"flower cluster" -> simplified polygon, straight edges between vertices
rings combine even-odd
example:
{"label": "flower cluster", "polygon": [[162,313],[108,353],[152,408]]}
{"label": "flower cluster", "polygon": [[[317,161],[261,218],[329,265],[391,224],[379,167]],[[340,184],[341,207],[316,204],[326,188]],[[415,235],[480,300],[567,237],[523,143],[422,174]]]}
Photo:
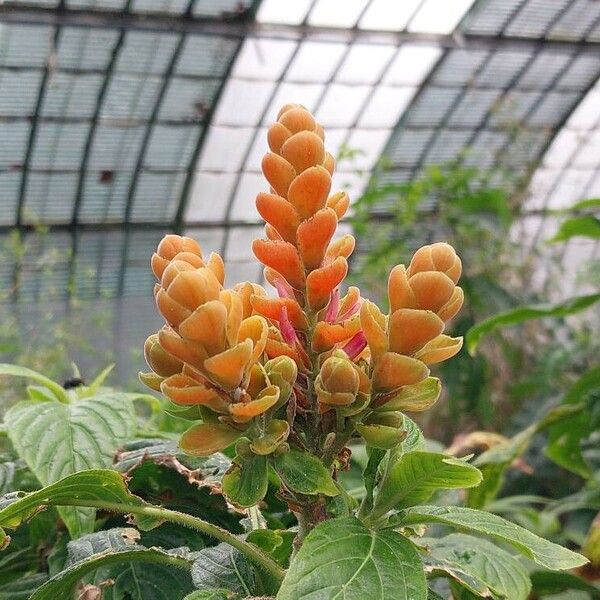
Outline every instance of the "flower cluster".
{"label": "flower cluster", "polygon": [[429,376],[429,365],[448,359],[461,349],[462,339],[443,335],[445,323],[457,313],[463,302],[462,290],[456,285],[461,272],[461,262],[450,245],[439,242],[417,250],[408,267],[397,265],[389,277],[389,314],[385,316],[375,304],[361,297],[359,289],[351,286],[341,293],[355,241],[351,234],[335,238],[337,226],[350,206],[346,192],[330,193],[335,160],[325,149],[323,129],[304,107],[286,104],[267,133],[270,152],[263,158],[262,169],[271,189],[256,196],[256,208],[266,222],[265,239],[254,240],[253,251],[265,267],[264,276],[277,292],[270,296],[260,285],[244,283],[225,290],[223,260],[214,253],[206,261],[198,244],[189,238],[171,235],[162,241],[152,259],[152,268],[159,282],[155,288],[156,303],[167,324],[146,342],[145,355],[152,372],[140,375],[143,381],[178,405],[198,405],[202,421],[183,435],[181,446],[191,453],[206,455],[224,448],[240,437],[246,438],[243,451],[263,455],[286,451],[287,443],[325,457],[332,447],[339,451],[356,431],[373,447],[390,448],[404,439],[403,412],[425,410],[439,398],[440,380]]}

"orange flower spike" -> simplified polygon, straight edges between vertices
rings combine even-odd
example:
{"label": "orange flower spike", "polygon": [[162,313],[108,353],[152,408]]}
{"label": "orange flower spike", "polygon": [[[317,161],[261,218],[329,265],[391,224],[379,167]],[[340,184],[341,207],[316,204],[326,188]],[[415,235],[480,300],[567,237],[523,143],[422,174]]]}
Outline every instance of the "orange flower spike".
{"label": "orange flower spike", "polygon": [[285,127],[292,135],[304,131],[314,131],[322,140],[322,136],[316,131],[317,124],[311,113],[305,108],[299,105],[285,105],[278,114],[278,123]]}
{"label": "orange flower spike", "polygon": [[339,257],[329,265],[313,271],[307,277],[306,284],[308,303],[314,309],[321,309],[328,303],[330,296],[333,291],[344,279],[348,270],[348,265],[346,259],[342,257]]}
{"label": "orange flower spike", "polygon": [[189,252],[202,258],[202,250],[198,242],[191,238],[173,234],[169,234],[164,237],[159,244],[156,251],[153,255],[151,261],[152,269],[157,279],[161,278],[164,270],[170,261],[174,259],[177,254],[184,252]]}
{"label": "orange flower spike", "polygon": [[416,251],[411,261],[409,268],[410,275],[426,271],[438,271],[444,273],[456,284],[460,277],[462,270],[462,264],[453,247],[446,243],[442,242],[438,242],[430,245],[424,246]]}
{"label": "orange flower spike", "polygon": [[178,330],[181,336],[186,339],[198,342],[206,349],[208,355],[212,356],[225,350],[226,342],[227,308],[220,300],[213,300],[203,304],[196,309],[189,317],[179,324]]}
{"label": "orange flower spike", "polygon": [[298,246],[299,252],[306,270],[311,271],[321,266],[325,254],[330,241],[337,227],[337,217],[334,211],[329,208],[325,208],[318,211],[309,219],[301,223],[297,230]]}
{"label": "orange flower spike", "polygon": [[262,263],[278,272],[287,280],[290,285],[296,289],[303,289],[305,285],[305,277],[304,270],[297,249],[292,244],[282,241],[264,240],[258,239],[253,242],[252,247],[255,255]]}
{"label": "orange flower spike", "polygon": [[308,169],[293,179],[289,187],[287,198],[301,218],[305,220],[309,218],[319,210],[326,206],[327,199],[331,186],[331,175],[322,166],[316,166]]}
{"label": "orange flower spike", "polygon": [[221,288],[222,287],[212,271],[206,268],[202,268],[196,270],[188,271],[184,271],[178,274],[168,286],[166,290],[168,295],[174,300],[189,310],[194,310],[202,304],[208,301],[218,299]]}
{"label": "orange flower spike", "polygon": [[300,222],[299,217],[292,205],[285,199],[275,194],[263,193],[258,193],[256,200],[256,206],[259,213],[266,222],[276,229],[281,238],[286,241],[292,243],[296,243],[296,231]]}
{"label": "orange flower spike", "polygon": [[389,349],[399,354],[412,355],[419,350],[429,342],[441,334],[444,328],[444,322],[434,313],[430,311],[411,309],[399,309],[390,315],[388,326]]}
{"label": "orange flower spike", "polygon": [[279,122],[275,122],[268,130],[267,135],[268,146],[273,153],[280,154],[281,147],[292,134],[292,132]]}

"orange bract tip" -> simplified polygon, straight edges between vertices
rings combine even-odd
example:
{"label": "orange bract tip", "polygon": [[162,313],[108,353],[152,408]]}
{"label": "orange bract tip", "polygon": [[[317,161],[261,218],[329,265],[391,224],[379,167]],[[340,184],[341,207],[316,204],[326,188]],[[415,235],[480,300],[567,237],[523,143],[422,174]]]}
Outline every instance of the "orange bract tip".
{"label": "orange bract tip", "polygon": [[455,288],[454,282],[446,275],[438,271],[429,271],[425,272],[420,272],[410,277],[409,284],[419,307],[436,312],[442,308],[451,298]]}
{"label": "orange bract tip", "polygon": [[255,255],[264,265],[270,267],[284,276],[291,286],[297,289],[302,289],[305,284],[305,279],[304,270],[297,250],[294,245],[284,241],[264,240],[257,239],[253,242],[252,247]]}
{"label": "orange bract tip", "polygon": [[168,294],[163,288],[158,288],[155,295],[156,304],[161,314],[169,325],[175,327],[184,320],[191,314],[191,311],[177,302],[172,298]]}
{"label": "orange bract tip", "polygon": [[242,381],[246,369],[249,365],[252,356],[253,348],[253,344],[251,340],[247,339],[231,348],[204,361],[204,370],[208,373],[211,380],[222,387],[226,390],[233,390],[239,386]]}
{"label": "orange bract tip", "polygon": [[336,213],[338,220],[341,220],[346,213],[348,209],[350,201],[347,193],[343,191],[338,192],[327,199],[326,206],[332,208]]}
{"label": "orange bract tip", "polygon": [[208,356],[203,346],[198,343],[182,339],[176,332],[169,328],[164,328],[158,331],[160,345],[170,354],[174,356],[183,362],[188,364],[197,369],[201,369],[204,361]]}
{"label": "orange bract tip", "polygon": [[425,364],[418,360],[406,356],[391,352],[386,352],[380,358],[373,371],[373,381],[374,389],[378,391],[389,392],[399,388],[405,385],[411,385],[423,380],[429,375],[429,370]]}
{"label": "orange bract tip", "polygon": [[190,455],[199,456],[209,456],[224,449],[235,441],[240,436],[242,432],[228,425],[220,423],[204,423],[194,426],[187,430],[182,436],[179,443],[182,450]]}
{"label": "orange bract tip", "polygon": [[279,399],[280,391],[277,386],[272,385],[264,389],[257,398],[248,402],[242,402],[231,404],[229,410],[234,420],[241,423],[246,422],[259,415],[264,413],[276,404]]}
{"label": "orange bract tip", "polygon": [[186,261],[173,259],[175,260],[170,261],[164,270],[160,282],[161,286],[166,289],[171,284],[178,274],[187,271],[194,271],[198,269]]}
{"label": "orange bract tip", "polygon": [[161,385],[161,389],[162,393],[175,403],[181,405],[204,405],[220,413],[227,414],[228,408],[228,404],[224,399],[220,397],[217,391],[204,385],[189,377],[183,374],[176,374],[164,380]]}
{"label": "orange bract tip", "polygon": [[320,267],[328,245],[337,227],[337,217],[335,212],[329,208],[324,208],[315,213],[311,218],[301,223],[297,230],[297,235],[298,247],[304,266],[308,272]]}
{"label": "orange bract tip", "polygon": [[410,275],[427,271],[439,271],[445,274],[456,284],[460,276],[462,268],[461,262],[453,247],[446,243],[442,242],[438,242],[421,248],[416,251],[411,261],[409,269]]}
{"label": "orange bract tip", "polygon": [[325,152],[325,157],[323,161],[323,167],[331,174],[329,175],[333,175],[334,171],[335,171],[336,161],[334,157],[329,152]]}
{"label": "orange bract tip", "polygon": [[166,377],[180,372],[183,366],[182,362],[164,350],[159,342],[158,334],[153,334],[147,338],[144,344],[144,357],[149,367],[158,375],[162,377]]}
{"label": "orange bract tip", "polygon": [[226,332],[227,310],[224,304],[218,300],[212,300],[198,307],[189,317],[179,324],[178,331],[183,338],[195,341],[200,342],[206,350],[209,356],[220,353],[225,349],[226,341]]}
{"label": "orange bract tip", "polygon": [[392,312],[401,308],[418,308],[416,299],[408,281],[408,277],[406,269],[404,265],[397,265],[390,273],[388,284],[388,294],[390,310]]}
{"label": "orange bract tip", "polygon": [[260,192],[257,196],[256,201],[256,206],[259,213],[265,221],[275,228],[282,239],[291,243],[295,243],[296,239],[296,231],[300,222],[298,215],[291,203],[287,200],[279,195]]}
{"label": "orange bract tip", "polygon": [[177,302],[189,309],[193,310],[205,302],[218,299],[221,288],[222,287],[212,271],[207,268],[202,268],[191,271],[184,271],[179,273],[168,286],[167,291],[168,295]]}
{"label": "orange bract tip", "polygon": [[295,108],[306,108],[301,105],[296,103],[285,103],[278,112],[277,115],[277,120],[279,120],[285,112]]}
{"label": "orange bract tip", "polygon": [[268,182],[279,196],[287,197],[289,188],[296,175],[294,168],[289,162],[277,154],[273,153],[268,153],[263,157],[262,164],[262,170]]}
{"label": "orange bract tip", "polygon": [[238,332],[241,322],[245,316],[245,312],[243,302],[240,296],[234,290],[222,290],[219,297],[220,301],[223,303],[227,310],[226,338],[230,346],[236,345],[238,337]]}
{"label": "orange bract tip", "polygon": [[388,340],[385,329],[385,318],[377,306],[372,302],[365,300],[362,305],[360,311],[360,320],[362,329],[367,341],[371,354],[374,363],[376,363],[379,359],[388,349]]}
{"label": "orange bract tip", "polygon": [[253,344],[253,350],[251,360],[254,362],[258,360],[264,351],[268,334],[268,325],[266,321],[262,316],[254,315],[243,320],[240,326],[238,334],[238,341],[242,342],[249,338]]}
{"label": "orange bract tip", "polygon": [[159,256],[168,260],[172,260],[178,253],[185,252],[190,252],[199,256],[202,257],[202,250],[198,242],[191,238],[174,234],[168,234],[162,239],[157,248],[156,252]]}
{"label": "orange bract tip", "polygon": [[437,336],[441,334],[444,328],[444,322],[433,312],[424,310],[412,309],[399,309],[390,315],[388,326],[389,347],[391,351],[399,354],[412,355]]}
{"label": "orange bract tip", "polygon": [[279,117],[278,121],[281,124],[293,134],[306,130],[313,132],[316,126],[316,121],[310,112],[302,106],[297,106],[287,110]]}
{"label": "orange bract tip", "polygon": [[288,194],[288,199],[299,215],[301,219],[305,220],[309,218],[319,210],[325,206],[331,186],[331,176],[322,166],[316,166],[307,169],[294,179],[289,187]]}
{"label": "orange bract tip", "polygon": [[358,315],[342,323],[330,323],[323,321],[318,321],[314,329],[312,345],[313,350],[320,353],[330,350],[336,345],[349,340],[360,330],[360,321]]}
{"label": "orange bract tip", "polygon": [[278,154],[283,144],[293,133],[280,123],[274,123],[268,130],[267,135],[267,139],[269,147],[271,151]]}
{"label": "orange bract tip", "polygon": [[416,355],[417,358],[426,364],[435,364],[446,360],[452,357],[458,353],[462,347],[463,341],[462,337],[453,338],[445,335],[440,335],[424,346]]}
{"label": "orange bract tip", "polygon": [[318,310],[322,308],[328,303],[330,296],[333,291],[344,279],[348,270],[348,265],[346,259],[342,257],[339,257],[329,265],[312,271],[307,277],[306,282],[307,298],[311,307]]}
{"label": "orange bract tip", "polygon": [[211,253],[207,264],[207,268],[211,270],[220,284],[223,285],[225,277],[225,268],[224,263],[222,258],[218,253]]}
{"label": "orange bract tip", "polygon": [[266,292],[263,287],[255,283],[243,282],[235,286],[234,290],[241,300],[243,312],[243,318],[247,318],[253,314],[253,309],[251,301],[251,297],[254,295],[261,297],[266,297]]}
{"label": "orange bract tip", "polygon": [[297,301],[292,298],[273,298],[269,297],[253,296],[251,299],[251,303],[255,311],[266,318],[278,322],[280,318],[282,308],[286,307],[288,319],[295,329],[304,330],[308,327],[308,322],[306,316]]}
{"label": "orange bract tip", "polygon": [[311,131],[301,131],[291,136],[283,145],[280,151],[282,157],[290,163],[298,174],[311,167],[322,164],[325,156],[324,144],[320,137]]}
{"label": "orange bract tip", "polygon": [[355,238],[350,234],[345,234],[345,235],[331,244],[326,252],[324,264],[328,264],[340,256],[347,258],[351,255],[355,247]]}
{"label": "orange bract tip", "polygon": [[443,321],[447,321],[454,317],[460,310],[463,304],[464,300],[464,293],[461,287],[456,287],[449,301],[439,310],[437,314]]}

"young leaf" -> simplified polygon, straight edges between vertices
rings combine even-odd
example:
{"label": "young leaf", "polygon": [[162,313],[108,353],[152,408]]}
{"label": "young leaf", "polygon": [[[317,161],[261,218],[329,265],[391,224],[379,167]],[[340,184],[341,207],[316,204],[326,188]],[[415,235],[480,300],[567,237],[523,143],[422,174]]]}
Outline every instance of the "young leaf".
{"label": "young leaf", "polygon": [[[406,510],[399,520],[402,525],[437,523],[488,536],[510,544],[522,553],[540,565],[552,570],[565,570],[580,566],[588,562],[586,558],[572,551],[552,543],[539,537],[522,527],[506,520],[496,515],[473,509],[461,507],[418,506]],[[396,521],[395,526],[400,525]]]}
{"label": "young leaf", "polygon": [[31,379],[41,384],[50,390],[57,400],[64,403],[68,403],[69,401],[68,395],[65,389],[57,383],[38,372],[18,365],[0,363],[0,375],[4,375]]}
{"label": "young leaf", "polygon": [[333,480],[329,471],[318,458],[307,453],[292,448],[289,452],[278,455],[274,460],[274,467],[284,484],[294,491],[300,493],[310,495],[323,494],[329,496],[336,496],[339,492]]}
{"label": "young leaf", "polygon": [[418,543],[428,546],[430,553],[424,562],[435,570],[438,564],[442,572],[446,567],[457,569],[474,579],[475,585],[468,580],[458,578],[459,582],[472,592],[483,596],[486,589],[490,591],[495,595],[512,600],[527,600],[531,589],[531,583],[525,569],[511,554],[486,540],[462,534],[452,534],[440,539],[422,539]]}
{"label": "young leaf", "polygon": [[482,338],[496,329],[502,327],[516,325],[529,320],[545,317],[563,317],[580,312],[600,301],[600,294],[589,295],[576,297],[555,305],[523,306],[504,312],[495,315],[486,319],[472,327],[468,330],[465,339],[467,348],[470,354],[474,354]]}
{"label": "young leaf", "polygon": [[255,505],[263,499],[267,493],[268,483],[268,468],[266,456],[253,455],[252,457],[245,459],[238,464],[234,463],[229,472],[223,477],[222,486],[223,492],[232,503],[241,507],[246,508]]}
{"label": "young leaf", "polygon": [[427,589],[424,571],[420,558],[412,542],[397,532],[369,530],[354,516],[324,521],[307,536],[300,550],[292,562],[277,596],[277,600],[302,600],[307,599],[331,600],[335,599],[360,600],[427,600]]}
{"label": "young leaf", "polygon": [[[111,465],[115,451],[135,433],[135,414],[131,402],[116,393],[108,393],[83,400],[74,404],[51,402],[21,401],[6,412],[5,421],[10,439],[18,454],[25,461],[42,485],[49,485],[68,475],[82,470],[107,467]],[[93,531],[95,511],[89,508],[62,507],[58,510],[73,538]]]}
{"label": "young leaf", "polygon": [[445,489],[467,488],[478,485],[481,481],[481,474],[479,470],[463,460],[436,453],[416,451],[403,455],[389,470],[386,478],[381,484],[373,509],[372,518],[380,517],[390,510],[408,507],[428,500],[436,490]]}
{"label": "young leaf", "polygon": [[192,567],[192,579],[195,587],[200,590],[209,591],[221,588],[251,597],[254,586],[253,570],[243,555],[232,547],[225,544],[220,544],[216,546],[204,549],[198,552]]}

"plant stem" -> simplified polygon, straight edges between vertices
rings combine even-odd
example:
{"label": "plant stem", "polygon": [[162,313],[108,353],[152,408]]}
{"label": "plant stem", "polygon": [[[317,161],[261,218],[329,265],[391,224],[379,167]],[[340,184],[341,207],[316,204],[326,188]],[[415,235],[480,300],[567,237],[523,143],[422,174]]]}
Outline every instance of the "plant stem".
{"label": "plant stem", "polygon": [[90,500],[86,501],[80,501],[74,498],[68,505],[99,508],[110,512],[129,513],[153,518],[178,524],[204,533],[237,549],[256,565],[261,568],[273,578],[279,586],[283,579],[285,572],[275,561],[265,554],[256,546],[240,538],[220,527],[194,516],[160,507]]}

